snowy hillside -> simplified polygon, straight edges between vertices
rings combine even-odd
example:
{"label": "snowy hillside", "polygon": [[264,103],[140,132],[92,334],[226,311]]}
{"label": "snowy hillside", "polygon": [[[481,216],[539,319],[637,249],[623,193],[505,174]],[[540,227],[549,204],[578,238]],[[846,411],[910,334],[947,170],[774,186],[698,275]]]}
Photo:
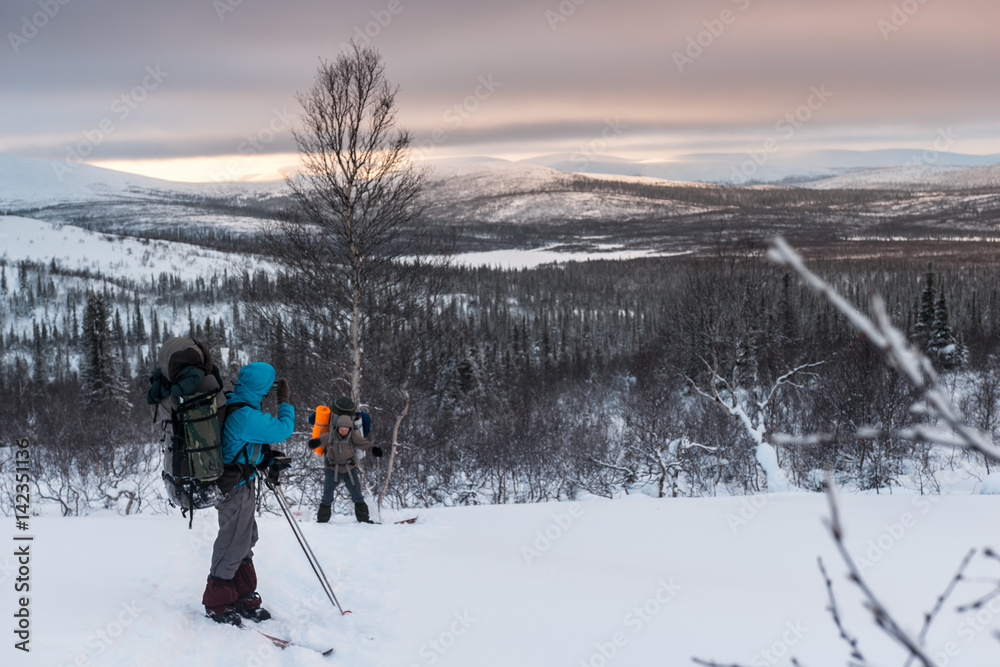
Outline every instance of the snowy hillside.
{"label": "snowy hillside", "polygon": [[191,278],[198,276],[207,278],[233,268],[240,258],[233,255],[183,243],[141,239],[94,232],[73,226],[13,216],[0,216],[0,258],[12,263],[22,260],[48,264],[54,262],[65,270],[122,278],[155,277],[164,272],[169,273],[182,272]]}
{"label": "snowy hillside", "polygon": [[240,197],[249,193],[276,192],[283,182],[257,183],[226,182],[222,183],[186,183],[169,181],[72,162],[24,158],[0,153],[0,212],[18,209],[48,206],[70,202],[98,202],[124,198],[132,199],[155,198],[180,195],[210,197]]}
{"label": "snowy hillside", "polygon": [[[568,218],[632,217],[665,210],[633,197],[627,201],[592,192],[559,192],[566,182],[619,180],[623,182],[693,187],[706,184],[729,184],[794,182],[808,187],[829,188],[941,187],[948,189],[993,187],[1000,183],[1000,156],[935,153],[933,163],[925,162],[922,151],[890,151],[830,151],[774,153],[749,176],[740,175],[740,166],[749,159],[748,154],[692,154],[667,162],[644,162],[607,156],[592,156],[585,160],[566,154],[546,156],[516,162],[486,157],[434,160],[423,163],[429,178],[426,194],[432,207],[483,217],[477,206],[484,208],[489,219],[491,203],[502,202],[504,210],[495,212],[496,221]],[[181,183],[146,177],[82,164],[23,158],[0,153],[0,212],[49,207],[70,203],[105,203],[130,199],[134,204],[192,197],[239,202],[268,200],[285,194],[284,181],[204,183]],[[678,204],[676,214],[691,210]]]}
{"label": "snowy hillside", "polygon": [[[429,181],[426,195],[431,205],[429,213],[432,217],[453,221],[474,221],[480,223],[543,223],[562,220],[605,221],[679,215],[701,212],[704,208],[673,201],[653,200],[633,195],[618,195],[600,191],[600,184],[609,181],[609,175],[585,176],[531,163],[491,159],[439,160],[428,164]],[[641,177],[623,176],[613,179],[622,182],[651,185],[705,187],[701,184],[672,182]]]}
{"label": "snowy hillside", "polygon": [[791,163],[787,160],[769,159],[767,163],[754,169],[752,176],[742,176],[739,171],[740,166],[750,157],[746,154],[695,154],[681,156],[669,161],[646,161],[628,160],[607,156],[596,156],[581,160],[577,157],[561,155],[533,158],[530,162],[568,171],[573,171],[589,175],[617,175],[653,178],[672,181],[743,185],[748,182],[775,183],[791,180],[805,180],[832,176],[839,172],[827,166],[804,166]]}
{"label": "snowy hillside", "polygon": [[834,177],[801,184],[802,187],[825,189],[878,189],[887,188],[941,190],[952,190],[986,188],[1000,188],[1000,165],[967,167],[947,166],[911,166],[869,169],[847,173]]}
{"label": "snowy hillside", "polygon": [[[972,233],[992,234],[1000,197],[980,191],[941,193],[965,187],[988,189],[1000,181],[999,166],[878,168],[790,186],[765,185],[734,187],[633,175],[571,173],[525,161],[514,162],[489,158],[468,158],[426,162],[425,211],[421,223],[457,231],[456,252],[470,254],[469,261],[496,264],[498,251],[546,249],[559,254],[551,259],[569,260],[584,257],[627,257],[697,252],[717,242],[721,229],[736,230],[765,237],[777,235],[823,242],[867,237],[920,238]],[[7,177],[0,184],[0,210],[56,224],[66,223],[92,230],[245,253],[259,252],[258,231],[288,203],[285,183],[194,184],[159,181],[83,165],[62,181],[52,181],[53,170],[59,163],[0,156]],[[726,156],[698,156],[699,164],[725,165]],[[549,260],[532,257],[517,260],[532,265]],[[891,152],[877,157],[884,161],[903,157]],[[771,166],[778,167],[794,157],[776,158]],[[848,165],[851,155],[829,157]],[[828,170],[811,178],[840,173]],[[618,168],[630,163],[613,159]]]}
{"label": "snowy hillside", "polygon": [[[0,658],[4,666],[91,665],[134,667],[285,665],[502,667],[690,665],[692,657],[748,666],[803,664],[820,667],[846,666],[849,651],[829,617],[827,592],[816,562],[820,556],[831,578],[845,628],[860,639],[860,649],[872,665],[903,665],[905,653],[875,627],[821,522],[828,514],[826,498],[812,493],[775,496],[655,500],[639,494],[615,500],[422,510],[416,525],[363,526],[342,515],[326,526],[312,522],[313,507],[301,507],[302,528],[348,614],[341,617],[322,593],[284,518],[270,514],[259,519],[261,538],[255,551],[260,593],[276,617],[258,627],[308,647],[337,650],[329,659],[307,648],[275,649],[264,637],[207,621],[199,604],[216,529],[214,511],[198,512],[192,532],[180,516],[98,514],[84,518],[31,518],[30,655],[14,650],[10,630]],[[914,635],[970,548],[996,544],[1000,510],[994,497],[966,494],[946,496],[850,496],[840,499],[848,550],[890,612]],[[1000,648],[989,634],[1000,627],[994,606],[962,616],[954,608],[992,590],[998,571],[995,563],[979,555],[931,627],[926,648],[952,666],[980,667],[997,662]],[[11,588],[16,562],[10,552],[1,559],[2,616],[12,620],[16,603]]]}

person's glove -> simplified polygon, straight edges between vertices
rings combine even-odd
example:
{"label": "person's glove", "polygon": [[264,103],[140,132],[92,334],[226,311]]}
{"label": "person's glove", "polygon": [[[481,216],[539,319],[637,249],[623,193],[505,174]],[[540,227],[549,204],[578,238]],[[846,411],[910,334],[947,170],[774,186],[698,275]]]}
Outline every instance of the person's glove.
{"label": "person's glove", "polygon": [[281,457],[287,459],[289,458],[282,452],[278,450],[273,450],[270,445],[266,444],[262,446],[262,455],[260,463],[256,465],[258,470],[263,470],[273,465],[277,458]]}
{"label": "person's glove", "polygon": [[322,445],[321,440],[317,438],[313,438],[308,441],[307,446],[309,450],[313,450]]}
{"label": "person's glove", "polygon": [[286,378],[280,378],[277,382],[276,394],[278,403],[289,403],[290,393],[290,385]]}
{"label": "person's glove", "polygon": [[384,454],[381,448],[377,446],[372,446],[371,451],[372,455],[376,457],[380,457]]}
{"label": "person's glove", "polygon": [[263,470],[270,464],[273,459],[273,452],[269,444],[264,444],[261,448],[261,459],[259,463],[254,466],[259,470]]}
{"label": "person's glove", "polygon": [[268,469],[267,480],[270,485],[280,485],[280,473],[291,466],[291,459],[282,452],[278,451],[274,451]]}

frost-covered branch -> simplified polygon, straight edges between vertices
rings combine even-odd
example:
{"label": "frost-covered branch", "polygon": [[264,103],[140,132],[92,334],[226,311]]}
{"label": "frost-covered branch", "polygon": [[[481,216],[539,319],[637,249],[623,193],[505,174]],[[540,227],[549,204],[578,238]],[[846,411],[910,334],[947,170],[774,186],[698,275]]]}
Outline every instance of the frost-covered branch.
{"label": "frost-covered branch", "polygon": [[911,637],[894,619],[886,607],[877,597],[862,576],[854,559],[848,551],[843,541],[843,528],[840,521],[836,498],[836,492],[832,475],[828,475],[826,482],[827,496],[829,501],[831,517],[825,522],[832,535],[837,549],[848,569],[848,579],[857,586],[866,599],[865,606],[871,613],[875,622],[883,631],[909,651],[910,656],[916,659],[925,667],[936,667],[934,660],[926,653],[919,640]]}
{"label": "frost-covered branch", "polygon": [[762,410],[766,409],[773,399],[778,390],[784,385],[787,384],[798,387],[791,379],[801,373],[806,369],[816,367],[821,365],[826,362],[820,361],[810,363],[802,364],[788,371],[776,379],[765,400],[758,402],[758,408]]}
{"label": "frost-covered branch", "polygon": [[[1000,582],[994,589],[987,594],[970,603],[961,606],[956,610],[960,613],[964,613],[970,611],[976,611],[986,604],[997,598],[1000,593]],[[1000,556],[990,548],[986,548],[983,553],[984,556],[991,559],[1000,560]]]}
{"label": "frost-covered branch", "polygon": [[[707,389],[702,388],[692,377],[684,376],[687,382],[694,392],[718,405],[731,417],[740,422],[755,445],[755,455],[757,462],[765,472],[768,490],[781,492],[791,490],[792,486],[778,464],[777,453],[772,443],[768,441],[765,414],[780,389],[787,385],[794,385],[792,378],[806,370],[818,366],[824,362],[816,362],[801,364],[786,372],[776,379],[766,393],[766,398],[759,401],[750,400],[751,391],[745,392],[746,396],[742,401],[740,394],[720,373],[717,365],[713,365],[703,360],[711,375]],[[720,393],[719,386],[724,388],[726,396]]]}
{"label": "frost-covered branch", "polygon": [[599,460],[593,457],[588,457],[588,460],[597,465],[603,467],[619,472],[625,475],[627,479],[634,479],[638,477],[637,471],[618,465],[604,461]]}
{"label": "frost-covered branch", "polygon": [[[957,585],[963,578],[963,574],[976,552],[976,549],[971,549],[964,558],[955,574],[944,591],[939,597],[931,611],[925,615],[925,622],[917,639],[922,646],[926,640],[927,634],[934,619],[943,607],[945,602]],[[903,667],[909,667],[913,659],[912,655]]]}
{"label": "frost-covered branch", "polygon": [[851,647],[851,659],[860,661],[860,665],[865,664],[865,659],[860,651],[858,639],[848,633],[842,622],[834,594],[832,581],[827,573],[823,564],[822,558],[818,558],[818,566],[823,576],[828,593],[829,605],[827,608],[830,612],[834,622],[838,629],[841,637]]}

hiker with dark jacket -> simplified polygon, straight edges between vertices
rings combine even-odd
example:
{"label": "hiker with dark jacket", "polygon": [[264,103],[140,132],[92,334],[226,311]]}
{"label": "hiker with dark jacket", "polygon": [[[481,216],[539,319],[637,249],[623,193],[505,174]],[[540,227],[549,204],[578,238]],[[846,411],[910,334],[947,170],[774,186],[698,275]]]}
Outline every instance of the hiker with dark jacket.
{"label": "hiker with dark jacket", "polygon": [[277,417],[261,411],[261,402],[274,383],[276,373],[271,364],[256,362],[241,367],[233,392],[227,394],[228,402],[222,437],[222,455],[226,470],[218,482],[223,498],[216,506],[219,516],[219,532],[214,544],[210,572],[202,601],[208,614],[217,621],[241,626],[241,617],[260,622],[270,617],[270,613],[262,607],[252,557],[258,534],[255,518],[255,487],[259,469],[269,469],[269,479],[276,481],[278,472],[287,465],[287,458],[282,452],[271,449],[270,444],[283,441],[292,435],[294,427],[294,408],[289,404],[290,388],[288,381],[282,377],[275,385],[279,405]]}
{"label": "hiker with dark jacket", "polygon": [[363,497],[355,450],[370,451],[376,457],[382,456],[382,450],[365,438],[359,430],[354,427],[354,421],[349,414],[340,414],[331,430],[309,441],[309,447],[324,459],[325,474],[324,489],[316,520],[321,523],[328,522],[331,516],[331,507],[336,489],[340,482],[344,483],[351,495],[355,508],[355,515],[358,522],[371,523],[368,507]]}

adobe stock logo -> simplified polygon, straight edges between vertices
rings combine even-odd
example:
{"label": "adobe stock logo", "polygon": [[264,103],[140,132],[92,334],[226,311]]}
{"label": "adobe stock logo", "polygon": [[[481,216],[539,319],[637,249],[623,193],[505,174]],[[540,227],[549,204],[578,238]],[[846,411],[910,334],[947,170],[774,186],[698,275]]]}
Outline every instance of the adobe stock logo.
{"label": "adobe stock logo", "polygon": [[[696,34],[687,37],[687,45],[683,52],[674,50],[672,56],[679,73],[683,74],[686,66],[691,65],[699,58],[723,35],[727,27],[736,22],[738,14],[730,9],[723,9],[717,18],[701,21],[705,29]],[[733,4],[737,5],[741,12],[747,11],[752,0],[730,0]]]}
{"label": "adobe stock logo", "polygon": [[20,49],[32,39],[39,34],[39,31],[46,27],[49,23],[60,11],[62,6],[68,5],[71,0],[39,0],[37,4],[41,10],[31,15],[22,17],[21,28],[20,32],[8,32],[8,39],[15,54],[19,53]]}
{"label": "adobe stock logo", "polygon": [[587,0],[561,0],[557,8],[559,12],[552,10],[546,10],[545,17],[551,30],[556,31],[559,24],[567,21],[569,17],[575,13],[578,7],[584,4]]}
{"label": "adobe stock logo", "polygon": [[430,139],[414,142],[414,148],[420,159],[426,159],[432,156],[440,145],[444,144],[449,139],[449,130],[454,131],[458,130],[464,123],[473,114],[502,86],[502,82],[496,81],[492,73],[485,76],[478,76],[478,84],[473,93],[444,111],[441,117],[448,129],[442,126],[434,129],[430,134]]}
{"label": "adobe stock logo", "polygon": [[888,20],[882,18],[877,22],[877,26],[885,42],[889,40],[891,35],[899,30],[908,23],[913,16],[929,1],[927,0],[906,0],[900,4],[893,4],[891,13]]}
{"label": "adobe stock logo", "polygon": [[544,529],[540,529],[535,532],[535,538],[531,546],[522,544],[520,551],[526,564],[531,565],[545,553],[569,531],[583,514],[583,510],[578,504],[570,504],[567,511],[551,515],[552,521]]}
{"label": "adobe stock logo", "polygon": [[651,623],[682,589],[672,578],[668,580],[661,579],[657,582],[658,587],[653,594],[640,604],[636,605],[623,616],[622,623],[632,632],[626,632],[620,629],[614,632],[603,641],[597,641],[594,645],[594,651],[587,657],[578,661],[578,667],[607,667],[629,643],[632,639]]}
{"label": "adobe stock logo", "polygon": [[144,76],[140,83],[113,100],[110,106],[112,114],[101,119],[94,128],[82,130],[83,140],[67,147],[67,156],[65,162],[53,162],[53,168],[57,177],[61,181],[63,177],[74,169],[113,133],[118,129],[120,123],[129,118],[135,109],[146,100],[150,93],[156,90],[171,73],[162,70],[160,65],[146,67]]}
{"label": "adobe stock logo", "polygon": [[592,161],[607,150],[610,142],[620,137],[629,126],[617,117],[613,119],[607,119],[599,138],[594,139],[580,149],[573,157],[574,168],[578,171],[583,171],[588,168]]}
{"label": "adobe stock logo", "polygon": [[[356,26],[351,39],[365,46],[371,46],[372,41],[376,38],[388,27],[395,17],[403,12],[405,8],[400,0],[389,0],[384,8],[370,11],[371,20],[362,25]],[[341,42],[340,51],[352,51],[351,42]]]}
{"label": "adobe stock logo", "polygon": [[759,149],[747,151],[748,158],[739,167],[733,166],[733,183],[737,185],[744,183],[753,178],[761,167],[765,166],[769,161],[771,156],[781,150],[783,142],[791,140],[835,94],[824,85],[812,86],[805,103],[785,115],[777,121],[774,127],[776,134],[769,137],[765,140]]}

